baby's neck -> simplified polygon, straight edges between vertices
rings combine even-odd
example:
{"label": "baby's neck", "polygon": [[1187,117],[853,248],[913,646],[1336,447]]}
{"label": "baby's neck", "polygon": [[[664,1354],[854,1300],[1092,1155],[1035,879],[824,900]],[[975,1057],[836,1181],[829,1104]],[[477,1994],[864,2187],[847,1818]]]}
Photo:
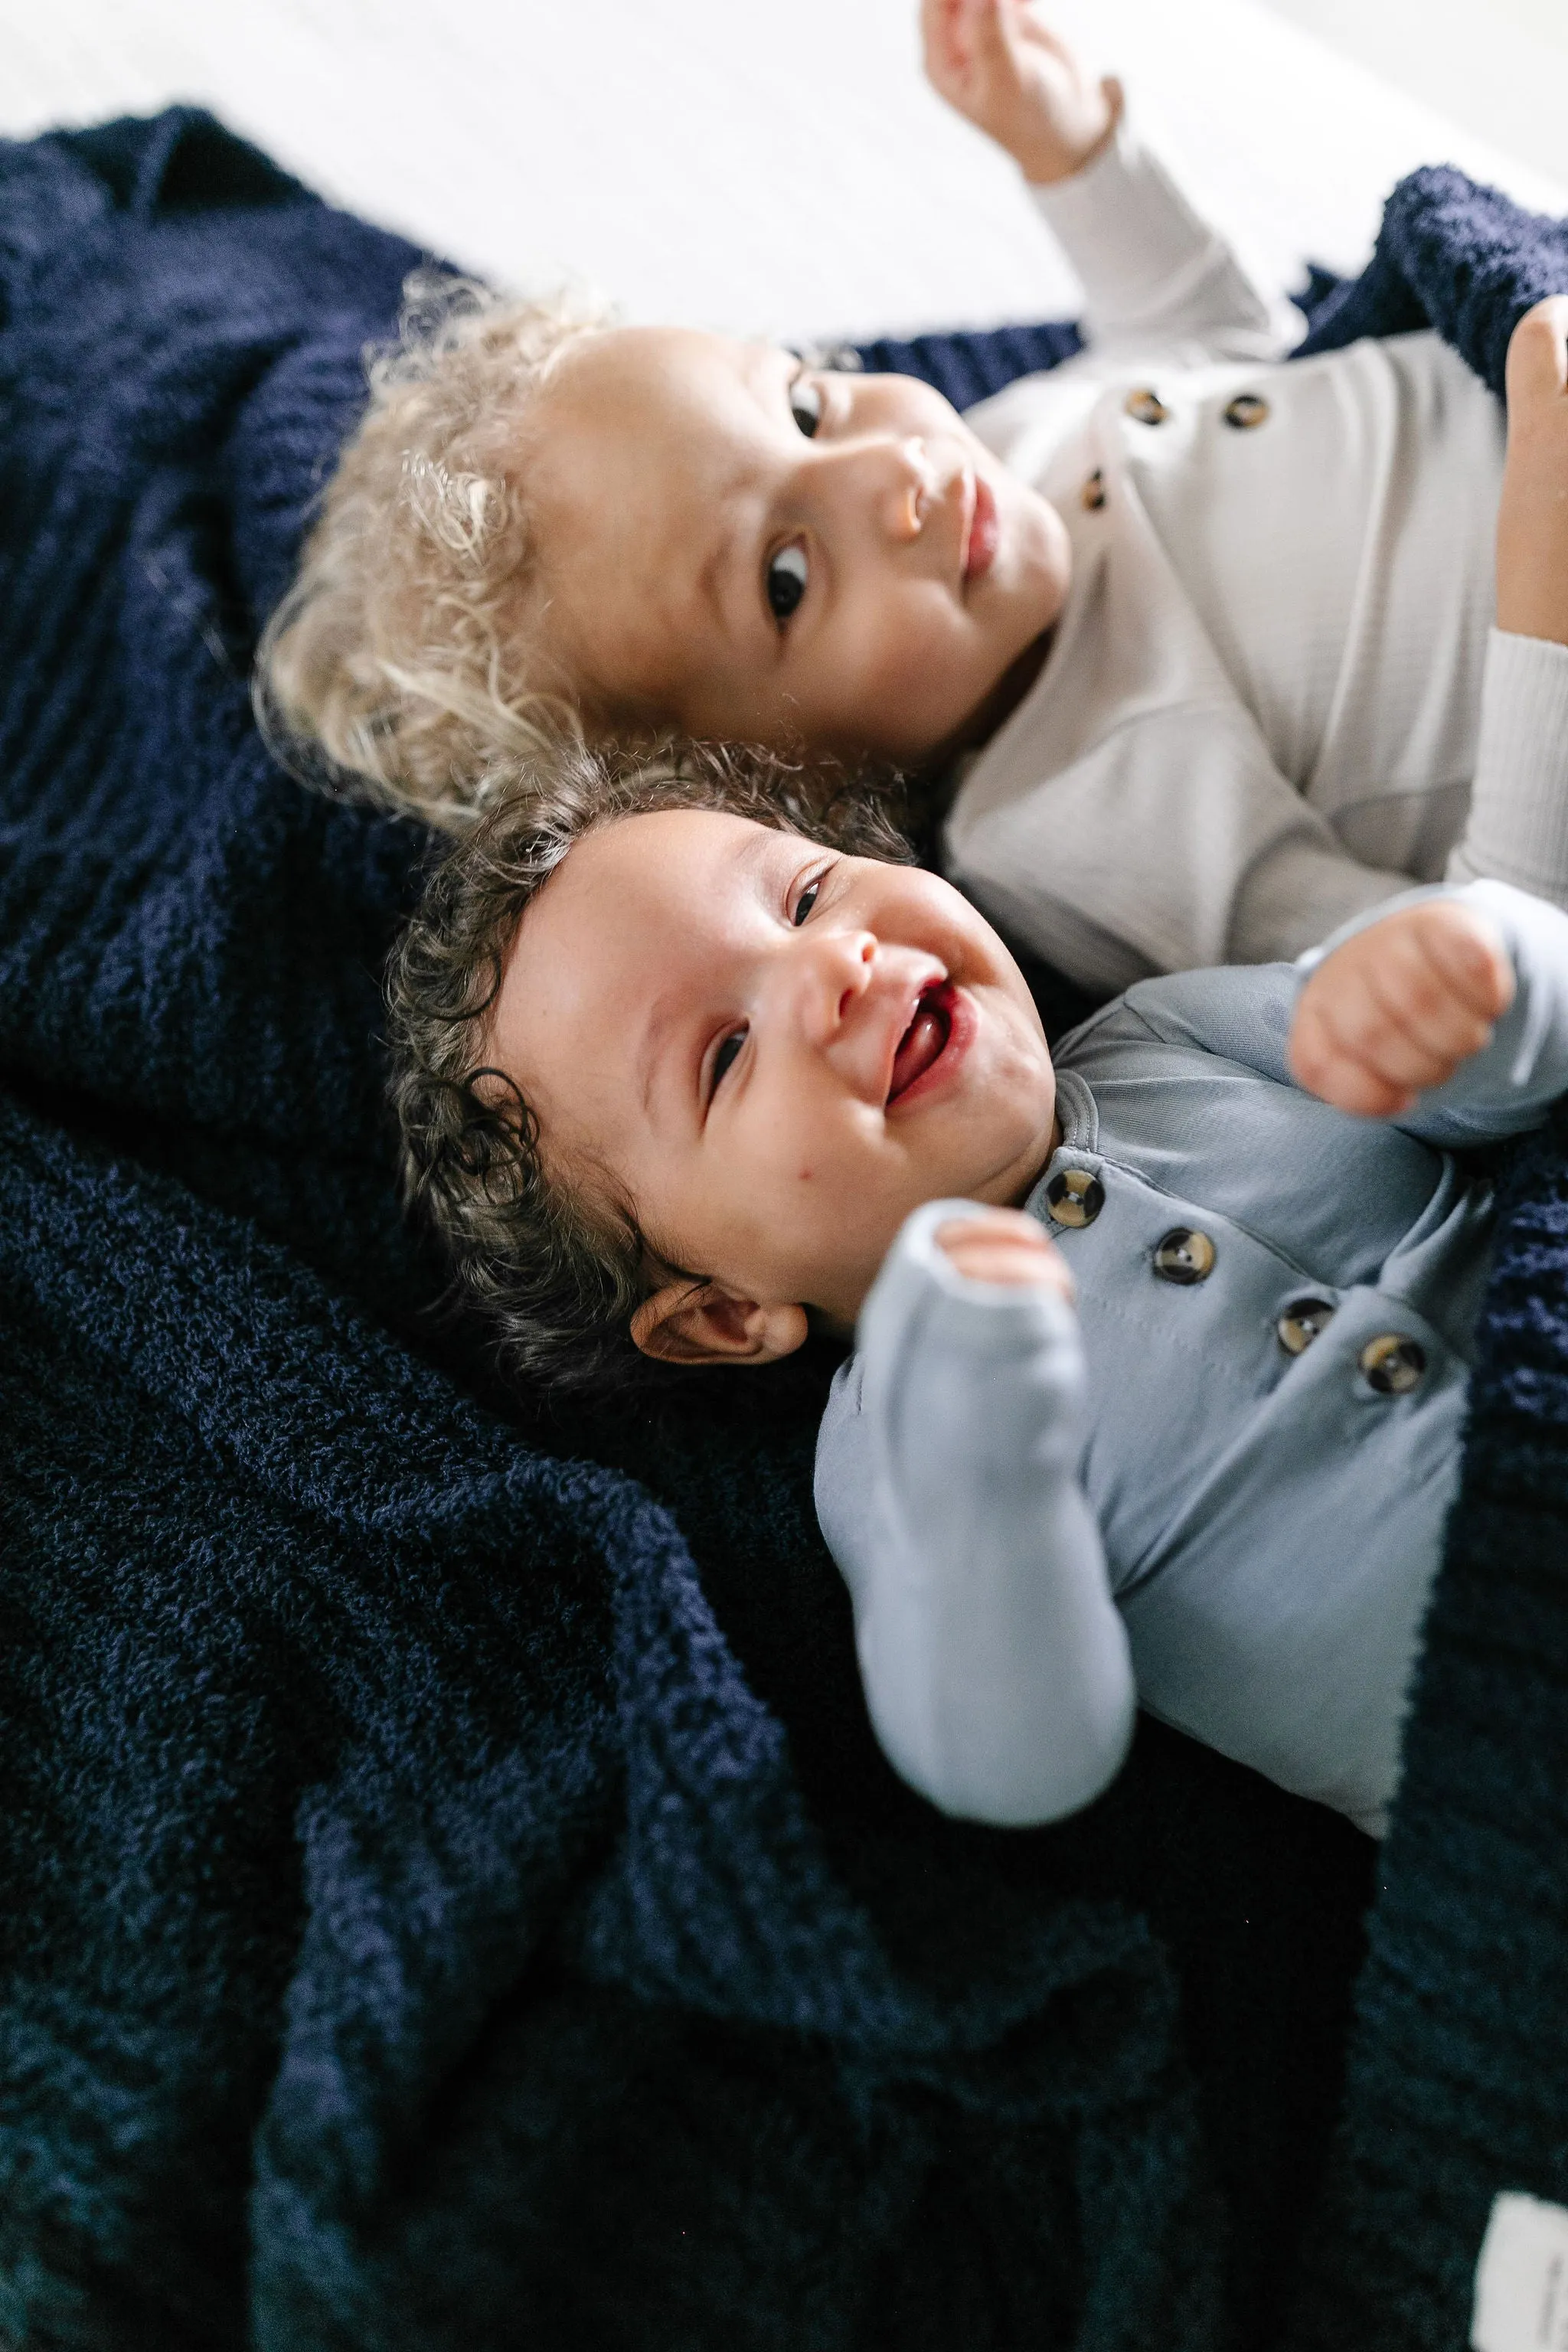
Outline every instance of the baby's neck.
{"label": "baby's neck", "polygon": [[1047,629],[1023,649],[958,730],[933,752],[928,764],[931,773],[939,773],[964,752],[978,750],[992,737],[1026,696],[1040,674],[1055,632]]}
{"label": "baby's neck", "polygon": [[1009,1205],[1021,1208],[1040,1181],[1050,1160],[1060,1147],[1063,1139],[1063,1132],[1059,1116],[1053,1116],[1048,1140],[1037,1165],[1019,1188]]}

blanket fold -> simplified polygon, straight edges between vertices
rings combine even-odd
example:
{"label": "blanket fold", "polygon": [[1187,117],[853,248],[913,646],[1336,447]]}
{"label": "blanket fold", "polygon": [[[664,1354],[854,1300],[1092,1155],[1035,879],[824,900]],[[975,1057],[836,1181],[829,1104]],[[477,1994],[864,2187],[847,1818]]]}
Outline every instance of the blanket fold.
{"label": "blanket fold", "polygon": [[[596,1414],[500,1393],[473,1335],[431,1315],[440,1276],[399,1225],[381,1095],[377,971],[426,855],[418,828],[309,797],[270,765],[247,711],[249,653],[363,388],[362,347],[390,331],[414,248],[331,209],[203,114],[170,113],[0,148],[0,1687],[7,1802],[0,1815],[0,2340],[70,2347],[1260,2347],[1280,2340],[1300,2225],[1324,2176],[1373,1857],[1348,1826],[1150,1726],[1116,1788],[1078,1822],[1020,1837],[946,1823],[893,1780],[864,1721],[845,1598],[810,1514],[809,1454],[826,1366]],[[1370,2347],[1451,2339],[1479,2214],[1497,2185],[1568,2195],[1520,2032],[1482,1993],[1500,1945],[1488,1889],[1506,1885],[1539,2006],[1563,1956],[1544,1868],[1564,1785],[1551,1732],[1563,1414],[1556,1400],[1568,1262],[1560,1147],[1539,1144],[1517,1173],[1467,1485],[1372,1937],[1332,2193],[1296,2326]],[[1413,2147],[1458,2079],[1504,2086],[1435,2168],[1379,2172],[1390,2116]],[[1518,1618],[1501,1648],[1474,1594],[1503,1550]],[[1491,1707],[1531,1650],[1530,1706]],[[1443,2002],[1417,1956],[1442,1922]]]}

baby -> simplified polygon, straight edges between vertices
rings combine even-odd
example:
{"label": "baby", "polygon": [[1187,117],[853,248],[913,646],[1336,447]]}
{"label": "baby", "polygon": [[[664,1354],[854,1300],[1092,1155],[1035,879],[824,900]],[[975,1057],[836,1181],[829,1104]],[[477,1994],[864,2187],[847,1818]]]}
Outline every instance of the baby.
{"label": "baby", "polygon": [[437,877],[395,961],[391,993],[406,1175],[515,1368],[566,1379],[609,1380],[638,1351],[669,1364],[765,1366],[796,1350],[815,1323],[858,1340],[833,1389],[817,1450],[817,1511],[851,1591],[870,1717],[894,1766],[944,1810],[1000,1823],[1049,1821],[1089,1801],[1120,1765],[1135,1703],[1377,1832],[1396,1784],[1401,1707],[1456,1478],[1475,1324],[1491,1244],[1492,1192],[1454,1152],[1535,1125],[1568,1082],[1568,915],[1496,881],[1422,891],[1352,924],[1303,961],[1142,981],[1049,1053],[1028,988],[996,931],[952,885],[889,854],[854,803],[845,823],[789,809],[787,779],[707,758],[653,781],[581,754],[551,787],[503,796]]}
{"label": "baby", "polygon": [[1023,0],[922,0],[927,70],[939,90],[1013,154],[1086,284],[1089,352],[962,417],[917,380],[823,371],[782,350],[682,331],[616,328],[590,307],[446,295],[374,373],[371,408],[328,490],[295,587],[268,628],[258,680],[273,732],[330,773],[454,824],[482,803],[489,777],[578,739],[642,750],[668,739],[731,740],[916,775],[948,803],[947,867],[1012,932],[1100,990],[1155,971],[1290,955],[1412,881],[1491,874],[1568,902],[1568,300],[1542,304],[1520,325],[1510,357],[1508,444],[1499,404],[1432,334],[1406,335],[1282,367],[1288,333],[1244,269],[1135,139],[1115,83],[1091,81]]}

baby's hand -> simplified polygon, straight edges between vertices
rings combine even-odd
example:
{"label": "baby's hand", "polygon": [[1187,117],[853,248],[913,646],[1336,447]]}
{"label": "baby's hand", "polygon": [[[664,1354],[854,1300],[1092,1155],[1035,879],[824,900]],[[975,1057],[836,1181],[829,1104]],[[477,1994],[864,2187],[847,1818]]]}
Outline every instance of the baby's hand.
{"label": "baby's hand", "polygon": [[921,28],[926,74],[938,93],[1013,156],[1030,183],[1045,185],[1070,176],[1091,160],[1110,136],[1121,107],[1121,87],[1113,79],[1097,82],[1085,74],[1068,47],[1041,22],[1027,0],[921,0]]}
{"label": "baby's hand", "polygon": [[984,1216],[952,1220],[938,1227],[934,1238],[956,1269],[969,1278],[1004,1286],[1048,1287],[1070,1303],[1074,1294],[1073,1279],[1059,1252],[1035,1219],[1021,1212],[999,1208],[989,1210]]}
{"label": "baby's hand", "polygon": [[1538,303],[1521,319],[1510,339],[1507,358],[1508,442],[1497,532],[1497,620],[1500,630],[1568,644],[1568,297],[1555,296]]}
{"label": "baby's hand", "polygon": [[1453,899],[1437,898],[1401,908],[1351,938],[1324,960],[1301,989],[1289,1043],[1289,1067],[1301,1086],[1343,1110],[1368,1116],[1391,1117],[1409,1108],[1420,1092],[1443,1083],[1490,1038],[1492,1024],[1511,1003],[1515,986],[1512,967],[1500,936],[1483,915]]}

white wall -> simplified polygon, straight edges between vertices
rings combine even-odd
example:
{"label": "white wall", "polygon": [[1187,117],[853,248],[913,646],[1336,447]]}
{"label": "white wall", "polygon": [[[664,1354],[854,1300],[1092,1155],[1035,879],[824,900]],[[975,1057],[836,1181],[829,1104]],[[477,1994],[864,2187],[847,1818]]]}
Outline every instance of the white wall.
{"label": "white wall", "polygon": [[1568,0],[1268,0],[1275,11],[1519,160],[1559,179],[1568,176]]}
{"label": "white wall", "polygon": [[[622,298],[632,313],[799,337],[1055,315],[1072,310],[1076,291],[1007,163],[936,103],[918,75],[911,0],[0,0],[0,133],[157,107],[178,96],[207,103],[330,194],[509,283],[570,268]],[[1277,285],[1294,281],[1303,255],[1353,268],[1370,245],[1382,194],[1404,169],[1448,154],[1552,209],[1568,210],[1568,194],[1252,0],[1061,0],[1058,19],[1116,65],[1202,199],[1253,247]]]}

